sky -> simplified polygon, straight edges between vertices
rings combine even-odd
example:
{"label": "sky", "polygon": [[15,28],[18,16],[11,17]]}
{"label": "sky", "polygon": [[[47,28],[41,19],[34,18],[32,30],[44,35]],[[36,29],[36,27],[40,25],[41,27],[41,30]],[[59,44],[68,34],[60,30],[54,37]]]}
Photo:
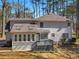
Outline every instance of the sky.
{"label": "sky", "polygon": [[[25,0],[26,6],[27,7],[32,8],[32,6],[30,5],[32,5],[30,1],[32,0]],[[17,0],[6,0],[10,3],[13,3],[13,1],[17,3],[19,1]],[[22,5],[24,4],[24,0],[19,0]],[[0,1],[0,9],[2,5],[2,4],[1,0]]]}
{"label": "sky", "polygon": [[[32,5],[30,1],[32,0],[25,0],[26,5],[26,7],[32,8],[32,6],[30,5]],[[13,3],[13,1],[16,2],[18,2],[18,0],[5,0],[9,2],[9,3]],[[25,3],[23,2],[24,0],[19,0],[21,4]],[[70,4],[71,3],[72,3],[73,0],[68,0]],[[0,8],[2,4],[1,1],[1,0],[0,1]]]}
{"label": "sky", "polygon": [[[31,0],[25,0],[25,3],[27,4],[25,4],[28,9],[29,7],[32,11],[33,13],[33,9],[32,5]],[[13,2],[19,3],[18,2],[18,0],[5,0],[7,1],[12,4],[13,4]],[[19,1],[23,6],[24,4],[24,0],[19,0]],[[74,1],[72,0],[64,0],[69,2],[67,3],[72,3]],[[2,6],[1,0],[0,1],[0,9]],[[16,11],[12,10],[12,14],[13,13]],[[44,1],[45,1],[46,0],[44,0]]]}

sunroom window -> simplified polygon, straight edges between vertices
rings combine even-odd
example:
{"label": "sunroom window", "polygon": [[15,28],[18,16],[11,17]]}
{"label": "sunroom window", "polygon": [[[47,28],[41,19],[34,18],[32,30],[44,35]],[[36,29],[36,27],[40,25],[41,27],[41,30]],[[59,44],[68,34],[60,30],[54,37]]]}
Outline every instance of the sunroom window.
{"label": "sunroom window", "polygon": [[63,38],[68,38],[68,33],[63,33]]}
{"label": "sunroom window", "polygon": [[19,35],[19,41],[21,41],[21,35]]}
{"label": "sunroom window", "polygon": [[24,33],[23,37],[23,41],[26,41],[26,35]]}
{"label": "sunroom window", "polygon": [[28,41],[30,41],[30,35],[28,33]]}
{"label": "sunroom window", "polygon": [[32,34],[32,41],[34,41],[34,36],[36,35]]}
{"label": "sunroom window", "polygon": [[48,39],[48,33],[43,33],[39,36],[41,36],[41,39]]}
{"label": "sunroom window", "polygon": [[15,35],[15,41],[17,41],[17,35]]}

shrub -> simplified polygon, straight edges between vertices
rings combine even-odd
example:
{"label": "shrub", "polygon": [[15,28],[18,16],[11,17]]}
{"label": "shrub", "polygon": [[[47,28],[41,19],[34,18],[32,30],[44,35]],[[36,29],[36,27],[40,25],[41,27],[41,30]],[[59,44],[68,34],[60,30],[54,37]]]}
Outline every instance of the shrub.
{"label": "shrub", "polygon": [[61,38],[63,39],[60,39],[59,44],[61,46],[65,44],[66,39],[65,38]]}
{"label": "shrub", "polygon": [[71,40],[70,38],[68,42],[71,44],[74,44],[76,42],[76,38],[72,38]]}
{"label": "shrub", "polygon": [[3,46],[6,47],[12,47],[12,41],[11,40],[7,41],[7,43]]}

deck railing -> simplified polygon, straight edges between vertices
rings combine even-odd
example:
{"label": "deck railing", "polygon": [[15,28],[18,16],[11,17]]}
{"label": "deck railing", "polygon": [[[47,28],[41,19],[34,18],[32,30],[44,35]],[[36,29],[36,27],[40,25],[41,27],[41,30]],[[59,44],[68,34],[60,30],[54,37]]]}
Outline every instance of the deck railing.
{"label": "deck railing", "polygon": [[38,51],[36,50],[40,51],[38,50],[44,51],[42,50],[46,51],[53,50],[53,41],[51,40],[45,40],[41,41],[38,41],[33,44],[32,45],[32,50]]}

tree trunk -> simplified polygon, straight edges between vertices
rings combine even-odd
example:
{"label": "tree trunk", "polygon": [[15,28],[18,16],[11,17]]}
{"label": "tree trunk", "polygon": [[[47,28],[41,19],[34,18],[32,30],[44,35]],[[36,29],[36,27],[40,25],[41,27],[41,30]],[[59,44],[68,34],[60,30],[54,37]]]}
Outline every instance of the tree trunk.
{"label": "tree trunk", "polygon": [[25,3],[26,5],[25,0],[24,1],[24,19],[26,15],[25,14]]}
{"label": "tree trunk", "polygon": [[54,13],[54,0],[53,0],[52,4],[53,2],[52,9],[52,13]]}
{"label": "tree trunk", "polygon": [[18,1],[18,12],[17,16],[19,19],[20,15],[20,11],[19,4],[19,0]]}
{"label": "tree trunk", "polygon": [[39,18],[40,16],[40,3],[39,5]]}
{"label": "tree trunk", "polygon": [[76,34],[79,39],[79,0],[77,0],[77,9],[76,14],[77,12],[76,16],[77,14],[77,18],[76,29]]}

